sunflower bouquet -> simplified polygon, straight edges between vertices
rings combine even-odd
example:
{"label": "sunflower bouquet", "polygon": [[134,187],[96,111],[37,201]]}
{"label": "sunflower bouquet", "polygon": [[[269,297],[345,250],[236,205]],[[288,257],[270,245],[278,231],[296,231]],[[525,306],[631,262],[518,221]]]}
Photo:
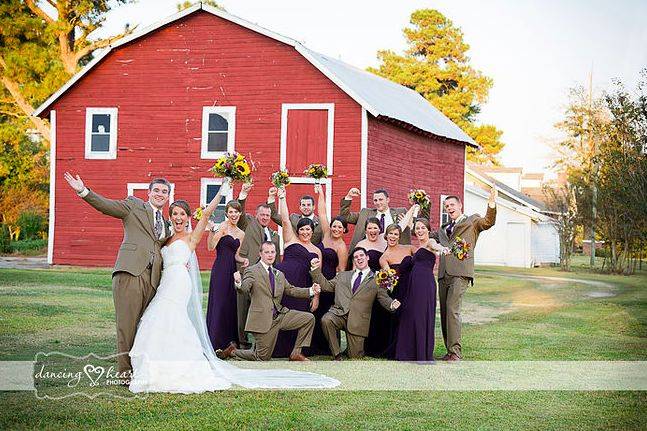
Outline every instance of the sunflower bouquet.
{"label": "sunflower bouquet", "polygon": [[460,236],[457,236],[453,242],[450,247],[450,253],[457,257],[460,260],[464,260],[470,257],[469,251],[471,250],[471,244],[462,239]]}
{"label": "sunflower bouquet", "polygon": [[290,184],[290,181],[289,174],[286,169],[284,171],[283,169],[273,173],[270,178],[274,186],[278,188],[284,187]]}
{"label": "sunflower bouquet", "polygon": [[197,221],[201,220],[203,216],[204,211],[206,207],[206,205],[203,205],[198,207],[193,211],[192,218]]}
{"label": "sunflower bouquet", "polygon": [[383,288],[390,292],[395,288],[398,282],[399,277],[395,269],[380,269],[376,274],[376,283],[378,287]]}
{"label": "sunflower bouquet", "polygon": [[408,194],[408,199],[414,204],[419,204],[421,209],[426,209],[430,207],[430,199],[428,195],[425,190],[421,189],[411,189]]}
{"label": "sunflower bouquet", "polygon": [[251,173],[254,167],[253,162],[247,161],[242,154],[235,152],[232,153],[228,153],[217,159],[214,165],[210,170],[216,177],[227,177],[235,181],[251,182]]}
{"label": "sunflower bouquet", "polygon": [[310,164],[304,171],[304,173],[307,177],[314,178],[318,184],[320,180],[326,178],[328,175],[328,171],[326,166],[321,164]]}

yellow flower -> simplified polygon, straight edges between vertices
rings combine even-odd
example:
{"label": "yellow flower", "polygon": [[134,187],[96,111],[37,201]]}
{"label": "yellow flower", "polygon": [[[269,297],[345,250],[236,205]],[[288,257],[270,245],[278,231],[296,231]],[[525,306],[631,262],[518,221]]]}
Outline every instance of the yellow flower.
{"label": "yellow flower", "polygon": [[421,191],[417,191],[415,194],[415,197],[419,199],[421,199],[423,197],[423,193]]}
{"label": "yellow flower", "polygon": [[380,271],[377,276],[377,278],[379,281],[383,281],[386,277],[386,274],[384,272]]}
{"label": "yellow flower", "polygon": [[390,269],[388,270],[389,274],[393,275],[397,272],[393,269]]}
{"label": "yellow flower", "polygon": [[246,162],[244,162],[238,161],[240,162],[236,162],[235,166],[237,170],[241,175],[246,176],[250,174],[251,170],[249,166]]}
{"label": "yellow flower", "polygon": [[236,162],[240,162],[244,160],[244,156],[243,155],[239,153],[238,155],[237,153],[237,156],[235,160]]}

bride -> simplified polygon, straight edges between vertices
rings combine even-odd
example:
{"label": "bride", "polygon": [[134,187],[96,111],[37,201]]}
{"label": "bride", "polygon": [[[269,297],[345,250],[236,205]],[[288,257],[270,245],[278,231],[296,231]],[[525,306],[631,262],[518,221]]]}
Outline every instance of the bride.
{"label": "bride", "polygon": [[160,283],[156,294],[141,318],[130,354],[133,370],[133,374],[129,388],[134,393],[149,392],[196,393],[226,389],[234,385],[250,388],[329,388],[339,385],[338,380],[312,373],[278,369],[264,370],[240,369],[217,358],[209,340],[202,312],[202,287],[195,250],[204,233],[208,219],[231,186],[226,178],[217,194],[207,207],[195,230],[190,229],[190,208],[186,201],[179,200],[174,202],[169,209],[174,234],[161,250],[164,266]]}

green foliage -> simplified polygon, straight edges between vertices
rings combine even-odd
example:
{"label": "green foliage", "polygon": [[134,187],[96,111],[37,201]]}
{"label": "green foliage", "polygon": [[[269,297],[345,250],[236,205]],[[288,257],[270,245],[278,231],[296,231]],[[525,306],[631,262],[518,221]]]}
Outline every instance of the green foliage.
{"label": "green foliage", "polygon": [[177,10],[181,11],[190,7],[198,3],[220,9],[224,11],[224,7],[220,6],[216,1],[212,0],[204,0],[202,1],[185,1],[176,4]]}
{"label": "green foliage", "polygon": [[470,46],[464,41],[462,31],[440,12],[432,9],[421,9],[413,12],[410,21],[411,27],[403,29],[409,47],[402,56],[389,50],[378,51],[378,57],[381,63],[377,69],[369,68],[370,71],[414,90],[420,94],[482,146],[482,151],[469,150],[468,157],[472,160],[482,163],[497,163],[496,157],[504,145],[500,140],[502,132],[492,125],[477,125],[476,120],[482,104],[486,102],[493,81],[471,66],[467,52]]}
{"label": "green foliage", "polygon": [[11,243],[12,248],[12,252],[16,252],[27,255],[38,254],[42,253],[46,249],[47,245],[47,239],[24,239],[19,241],[15,241]]}
{"label": "green foliage", "polygon": [[9,228],[5,223],[0,223],[0,253],[11,253],[13,250]]}
{"label": "green foliage", "polygon": [[28,240],[43,239],[45,233],[47,228],[47,223],[46,219],[43,215],[29,211],[21,214],[17,220],[17,224],[21,230],[21,239]]}

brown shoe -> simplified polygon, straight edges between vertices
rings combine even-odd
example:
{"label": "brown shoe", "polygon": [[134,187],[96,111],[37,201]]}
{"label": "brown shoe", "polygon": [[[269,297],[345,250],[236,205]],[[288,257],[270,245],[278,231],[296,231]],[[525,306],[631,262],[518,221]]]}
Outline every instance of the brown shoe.
{"label": "brown shoe", "polygon": [[461,358],[457,355],[453,353],[452,352],[446,360],[449,361],[461,361]]}
{"label": "brown shoe", "polygon": [[216,356],[220,359],[227,359],[233,356],[233,353],[237,350],[236,343],[232,342],[224,349],[220,349],[216,350]]}
{"label": "brown shoe", "polygon": [[343,359],[342,360],[342,355],[340,354],[338,354],[333,357],[333,361],[342,361]]}
{"label": "brown shoe", "polygon": [[289,356],[289,361],[311,361],[301,353],[294,353]]}
{"label": "brown shoe", "polygon": [[448,353],[443,356],[437,359],[441,361],[448,361],[452,354],[450,353]]}

